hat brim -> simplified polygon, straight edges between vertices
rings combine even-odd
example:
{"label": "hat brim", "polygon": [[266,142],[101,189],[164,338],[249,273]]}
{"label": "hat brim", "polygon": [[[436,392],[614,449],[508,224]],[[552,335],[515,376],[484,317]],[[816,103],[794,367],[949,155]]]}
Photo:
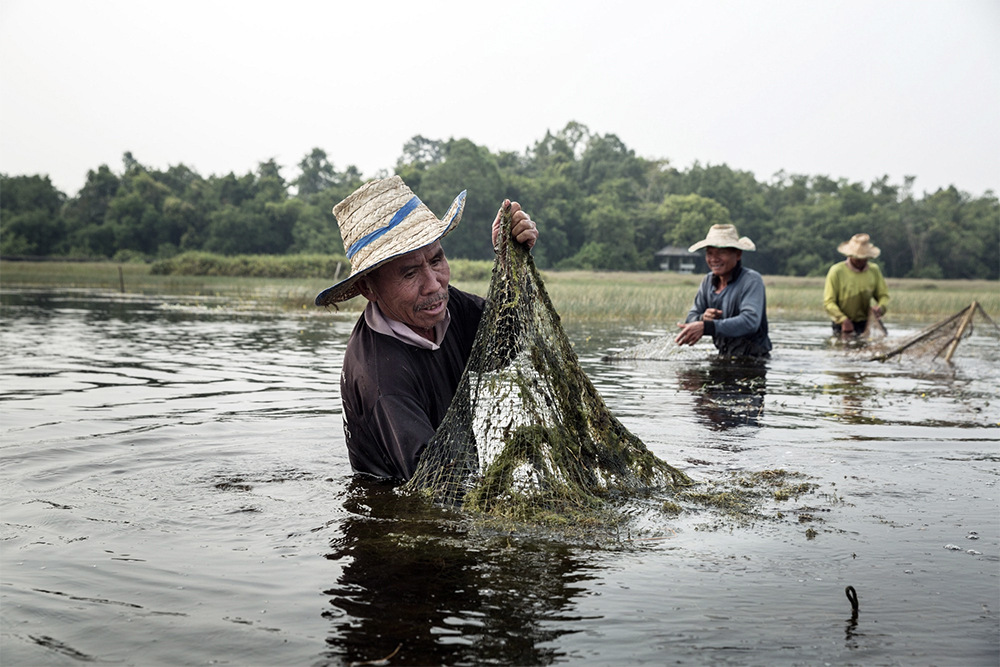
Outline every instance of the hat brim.
{"label": "hat brim", "polygon": [[361,278],[383,265],[411,252],[429,246],[443,238],[457,227],[461,219],[465,204],[465,190],[456,197],[444,218],[438,221],[441,225],[429,235],[421,234],[413,239],[413,243],[409,244],[399,251],[367,266],[358,267],[346,278],[323,291],[316,297],[314,302],[316,306],[328,306],[351,299],[358,295],[360,291],[356,283]]}
{"label": "hat brim", "polygon": [[688,251],[693,252],[706,247],[731,248],[748,251],[755,251],[755,244],[747,237],[742,237],[735,241],[725,241],[717,239],[706,239],[689,247]]}
{"label": "hat brim", "polygon": [[853,257],[861,259],[875,259],[880,256],[881,251],[877,246],[869,245],[865,248],[863,254],[861,248],[856,246],[852,246],[851,242],[846,242],[839,245],[837,251],[849,257]]}

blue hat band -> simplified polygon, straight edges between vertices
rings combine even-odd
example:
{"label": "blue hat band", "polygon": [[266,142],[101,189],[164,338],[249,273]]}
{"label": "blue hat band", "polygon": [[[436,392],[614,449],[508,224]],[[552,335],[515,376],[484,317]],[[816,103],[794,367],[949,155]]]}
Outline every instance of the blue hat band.
{"label": "blue hat band", "polygon": [[379,238],[398,225],[415,209],[421,204],[420,200],[417,196],[413,196],[406,204],[397,211],[387,225],[371,232],[356,241],[346,252],[347,259],[351,259],[358,252],[371,243]]}

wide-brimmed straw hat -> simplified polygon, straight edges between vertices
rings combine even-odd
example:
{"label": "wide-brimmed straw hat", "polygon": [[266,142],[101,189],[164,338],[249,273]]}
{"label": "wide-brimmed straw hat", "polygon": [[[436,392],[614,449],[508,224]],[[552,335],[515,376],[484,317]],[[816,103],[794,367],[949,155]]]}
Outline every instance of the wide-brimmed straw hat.
{"label": "wide-brimmed straw hat", "polygon": [[848,241],[839,245],[837,251],[849,257],[863,259],[873,259],[879,257],[881,250],[871,243],[869,235],[864,233],[856,234]]}
{"label": "wide-brimmed straw hat", "polygon": [[730,248],[751,251],[755,251],[755,244],[747,237],[739,237],[736,227],[731,224],[718,224],[711,227],[705,239],[689,247],[689,252],[693,252],[705,247]]}
{"label": "wide-brimmed straw hat", "polygon": [[334,207],[333,212],[338,222],[347,256],[351,263],[351,272],[347,278],[325,290],[316,297],[315,302],[318,306],[330,305],[350,299],[359,294],[357,280],[379,266],[397,257],[429,245],[442,238],[456,228],[461,218],[467,191],[462,191],[454,200],[445,216],[440,221],[405,184],[398,175],[386,179],[369,181]]}

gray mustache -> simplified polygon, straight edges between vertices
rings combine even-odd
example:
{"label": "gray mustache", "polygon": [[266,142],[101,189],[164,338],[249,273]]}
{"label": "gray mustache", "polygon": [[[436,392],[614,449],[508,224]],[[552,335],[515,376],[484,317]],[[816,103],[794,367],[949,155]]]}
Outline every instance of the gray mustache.
{"label": "gray mustache", "polygon": [[417,305],[416,309],[417,311],[427,309],[433,306],[439,302],[447,299],[448,297],[447,292],[444,292],[428,300]]}

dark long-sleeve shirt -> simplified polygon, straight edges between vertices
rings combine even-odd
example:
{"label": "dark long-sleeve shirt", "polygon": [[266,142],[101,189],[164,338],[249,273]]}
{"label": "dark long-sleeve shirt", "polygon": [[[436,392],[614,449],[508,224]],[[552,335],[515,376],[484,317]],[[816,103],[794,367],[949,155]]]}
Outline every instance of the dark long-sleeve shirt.
{"label": "dark long-sleeve shirt", "polygon": [[700,320],[708,307],[722,310],[722,319],[705,321],[705,335],[711,335],[720,354],[728,356],[767,356],[772,347],[768,334],[765,287],[760,273],[737,264],[728,283],[721,293],[714,292],[718,281],[712,273],[707,274],[703,280],[696,295],[694,303],[686,318],[688,323]]}
{"label": "dark long-sleeve shirt", "polygon": [[346,441],[353,471],[406,480],[413,475],[420,454],[445,416],[468,360],[485,303],[481,298],[450,287],[448,308],[451,318],[446,334],[436,350],[424,349],[408,344],[397,338],[374,331],[361,316],[348,342],[341,377],[341,391]]}

